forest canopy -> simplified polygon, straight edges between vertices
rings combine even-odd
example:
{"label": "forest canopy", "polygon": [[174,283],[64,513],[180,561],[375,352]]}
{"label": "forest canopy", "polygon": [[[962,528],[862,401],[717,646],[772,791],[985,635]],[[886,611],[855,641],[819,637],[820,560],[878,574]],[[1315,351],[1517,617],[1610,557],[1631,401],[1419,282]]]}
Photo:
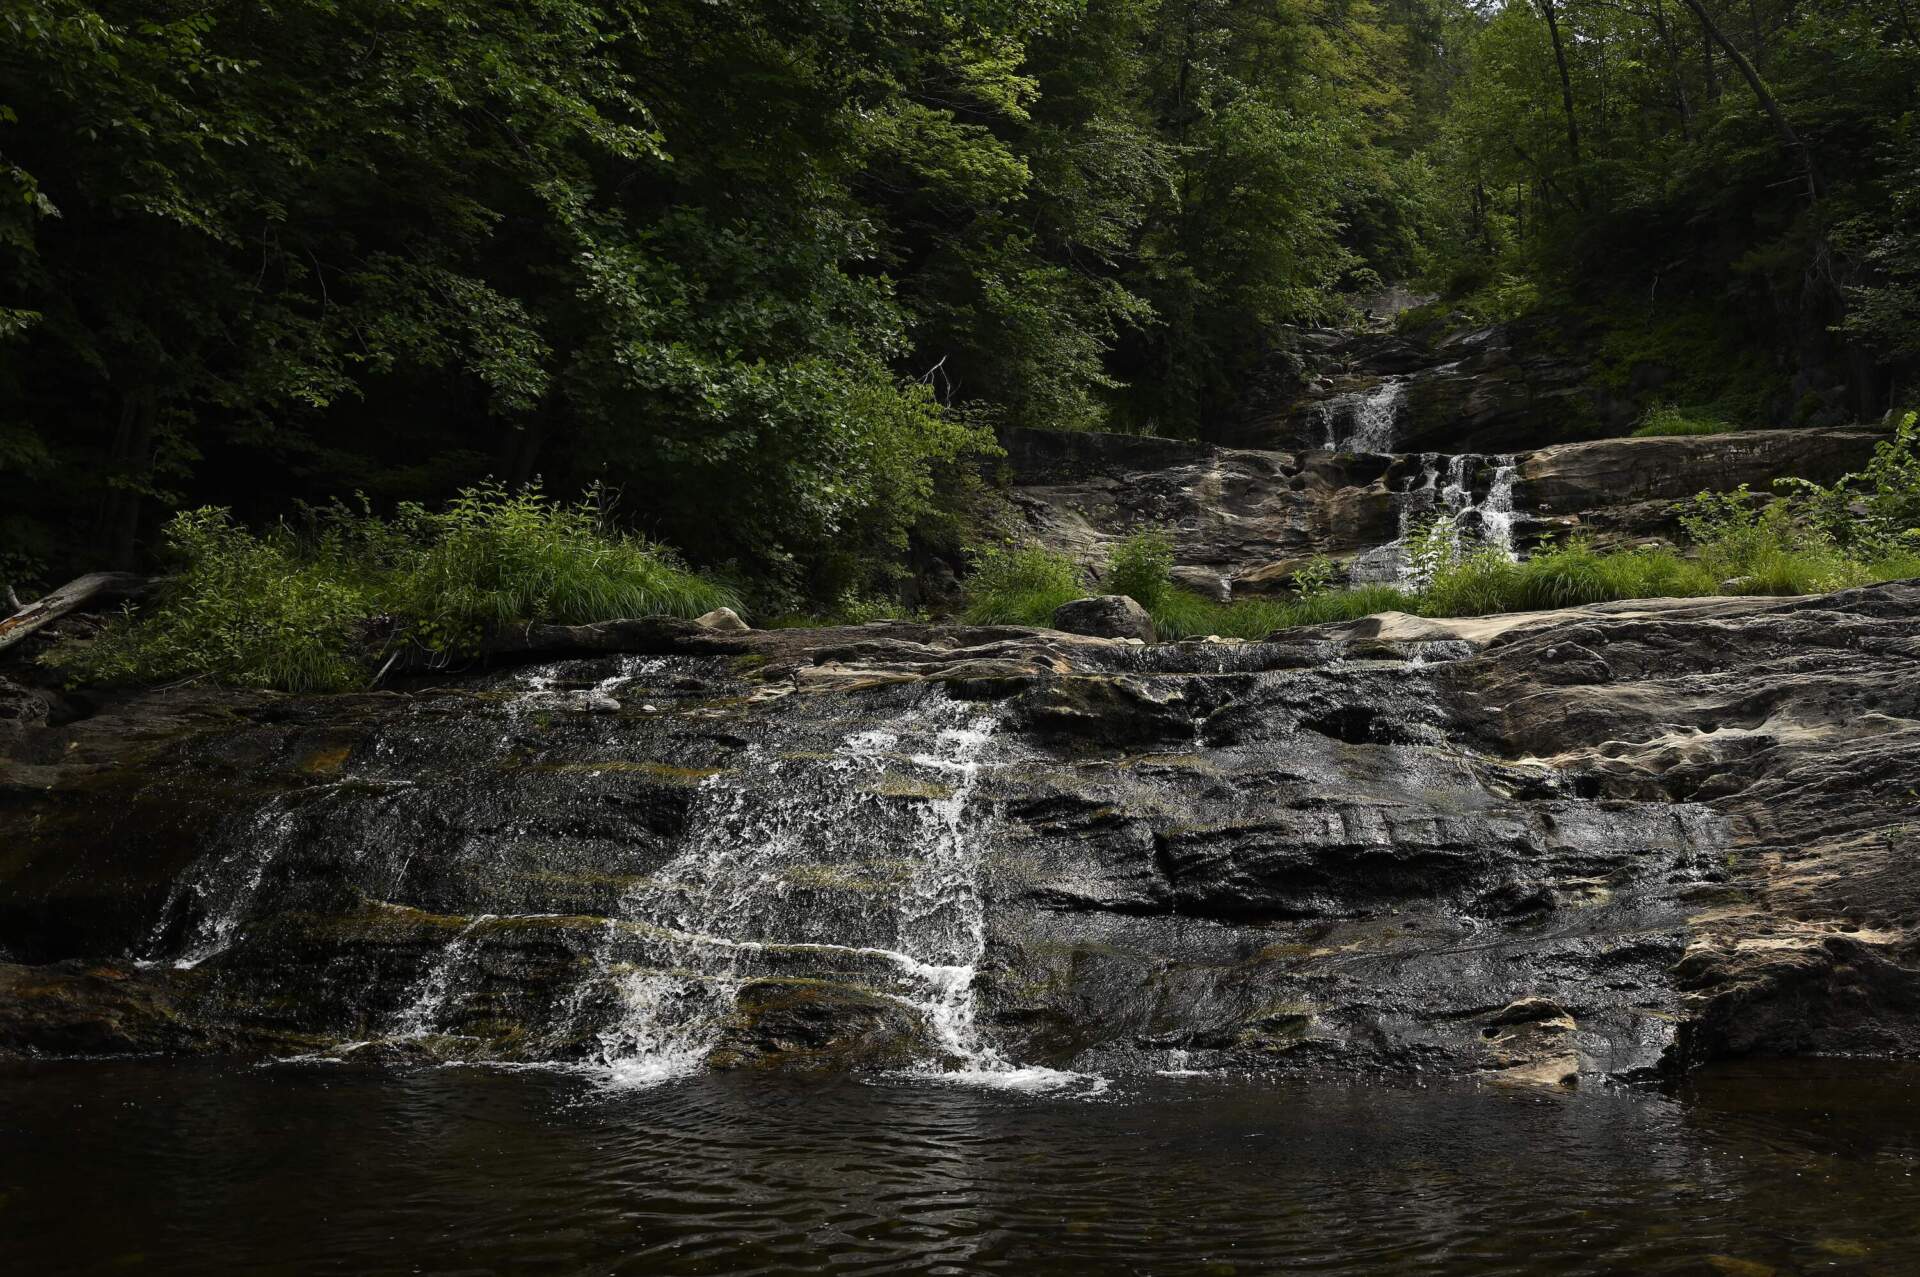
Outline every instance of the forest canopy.
{"label": "forest canopy", "polygon": [[1031,426],[1207,437],[1229,416],[1280,325],[1322,323],[1381,282],[1419,283],[1476,316],[1580,304],[1644,326],[1683,313],[1762,352],[1753,377],[1816,390],[1839,378],[1861,417],[1886,410],[1920,351],[1920,145],[1914,117],[1920,46],[1907,0],[1507,0],[596,0],[106,0],[0,0],[0,578],[41,581],[71,569],[148,561],[171,510],[218,504],[254,526],[360,492],[378,508],[442,500],[479,482],[613,492],[630,528],[782,605],[888,591],[920,556],[959,553],[969,491],[990,470],[996,429]]}

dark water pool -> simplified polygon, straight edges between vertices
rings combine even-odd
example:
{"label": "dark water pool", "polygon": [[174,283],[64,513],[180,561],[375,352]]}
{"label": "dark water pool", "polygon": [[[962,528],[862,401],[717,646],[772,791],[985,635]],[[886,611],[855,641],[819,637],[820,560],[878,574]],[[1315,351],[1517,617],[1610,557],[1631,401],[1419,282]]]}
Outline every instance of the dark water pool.
{"label": "dark water pool", "polygon": [[1726,1070],[1673,1096],[1170,1079],[1118,1085],[1096,1099],[1013,1094],[926,1083],[715,1077],[618,1092],[569,1074],[451,1069],[399,1073],[317,1066],[254,1067],[136,1061],[0,1067],[0,1273],[543,1273],[700,1274],[772,1273],[1267,1274],[1920,1273],[1920,1068],[1817,1065]]}

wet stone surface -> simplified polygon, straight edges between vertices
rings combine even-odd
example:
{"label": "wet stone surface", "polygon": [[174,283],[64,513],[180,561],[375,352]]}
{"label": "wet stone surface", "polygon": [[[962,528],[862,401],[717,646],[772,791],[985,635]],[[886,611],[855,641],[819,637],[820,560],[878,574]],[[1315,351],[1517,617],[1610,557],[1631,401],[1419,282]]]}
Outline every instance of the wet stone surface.
{"label": "wet stone surface", "polygon": [[[41,1054],[173,1050],[404,1060],[560,1061],[648,1082],[710,1068],[888,1070],[1056,1080],[1183,1069],[1475,1074],[1550,1088],[1761,1051],[1909,1054],[1920,1040],[1912,797],[1920,778],[1920,585],[1895,585],[1814,600],[1719,600],[1446,623],[1395,640],[1391,618],[1263,643],[1137,645],[1047,632],[881,625],[834,631],[723,634],[651,628],[644,650],[526,662],[367,696],[287,699],[182,689],[106,702],[88,717],[28,731],[0,775],[0,1049]],[[606,645],[640,631],[546,634],[560,648]]]}

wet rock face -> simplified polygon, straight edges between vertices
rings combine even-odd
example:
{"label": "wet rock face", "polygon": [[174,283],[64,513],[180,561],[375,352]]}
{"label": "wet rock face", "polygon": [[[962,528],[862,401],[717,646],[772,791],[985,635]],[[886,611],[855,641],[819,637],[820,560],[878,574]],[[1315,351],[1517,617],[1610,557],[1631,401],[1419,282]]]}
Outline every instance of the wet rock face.
{"label": "wet rock face", "polygon": [[[1545,445],[1627,434],[1638,410],[1632,396],[1600,383],[1579,353],[1595,335],[1562,321],[1531,319],[1477,328],[1432,326],[1407,333],[1380,326],[1356,330],[1308,330],[1284,335],[1267,369],[1257,379],[1238,419],[1221,438],[1241,446],[1291,448],[1354,447],[1349,441],[1368,434],[1366,403],[1385,384],[1398,408],[1389,443],[1377,451],[1501,454]],[[1657,385],[1659,373],[1649,368],[1650,381],[1631,390]]]}
{"label": "wet rock face", "polygon": [[1704,490],[1727,491],[1746,483],[1764,492],[1776,477],[1797,476],[1825,483],[1866,463],[1880,434],[1861,430],[1777,430],[1691,438],[1614,438],[1494,457],[1424,453],[1383,455],[1214,448],[1155,440],[1148,450],[1130,436],[1011,431],[1007,446],[1016,481],[1011,494],[1031,537],[1100,571],[1112,546],[1140,527],[1165,529],[1173,542],[1179,583],[1216,598],[1281,589],[1297,569],[1316,556],[1362,562],[1404,533],[1408,519],[1450,509],[1469,535],[1485,535],[1487,515],[1496,507],[1519,542],[1578,532],[1615,545],[1678,534],[1674,504]]}
{"label": "wet rock face", "polygon": [[1754,430],[1705,438],[1629,438],[1638,400],[1598,384],[1578,358],[1581,334],[1518,322],[1479,330],[1406,334],[1385,330],[1292,332],[1267,375],[1247,390],[1242,418],[1212,436],[1226,446],[1103,435],[1009,430],[1004,441],[1025,534],[1100,573],[1112,545],[1140,527],[1163,528],[1174,542],[1179,583],[1217,599],[1283,588],[1301,566],[1319,555],[1347,562],[1355,582],[1393,581],[1405,575],[1405,538],[1421,521],[1444,514],[1466,538],[1511,550],[1572,533],[1616,544],[1678,535],[1674,504],[1703,491],[1729,491],[1744,483],[1765,492],[1776,478],[1792,476],[1824,483],[1865,464],[1878,435],[1853,429]]}
{"label": "wet rock face", "polygon": [[1132,645],[1049,632],[888,626],[720,635],[691,626],[557,631],[532,638],[573,651],[626,639],[654,652],[574,656],[366,697],[238,698],[187,688],[111,703],[12,747],[0,785],[0,1049],[65,1051],[223,1050],[582,1061],[643,1074],[694,1067],[1475,1070],[1546,1084],[1753,1051],[1909,1051],[1920,1048],[1920,894],[1911,799],[1920,777],[1920,585],[1895,585],[1814,600],[1723,600],[1445,623],[1396,641],[1391,619],[1257,644]]}

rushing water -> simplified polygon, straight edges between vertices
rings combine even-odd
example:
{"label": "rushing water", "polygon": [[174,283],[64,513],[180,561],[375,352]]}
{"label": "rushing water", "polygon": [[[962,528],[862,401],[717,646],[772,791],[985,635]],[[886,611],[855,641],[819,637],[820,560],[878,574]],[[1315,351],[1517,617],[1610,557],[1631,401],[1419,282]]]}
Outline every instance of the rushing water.
{"label": "rushing water", "polygon": [[1512,559],[1518,556],[1514,535],[1514,485],[1517,466],[1512,456],[1422,454],[1419,471],[1410,474],[1393,494],[1398,518],[1397,539],[1354,558],[1348,574],[1352,583],[1410,584],[1409,541],[1425,522],[1439,517],[1448,521],[1462,550],[1488,546]]}
{"label": "rushing water", "polygon": [[1398,378],[1388,377],[1369,389],[1336,395],[1314,405],[1313,414],[1328,450],[1358,453],[1389,454],[1395,450],[1399,418],[1406,399],[1405,383]]}
{"label": "rushing water", "polygon": [[691,1078],[649,1090],[617,1089],[564,1073],[443,1068],[401,1074],[352,1068],[135,1061],[10,1065],[0,1075],[0,1254],[17,1274],[755,1273],[1322,1274],[1911,1274],[1920,1262],[1920,1069],[1809,1064],[1704,1077],[1680,1095],[1161,1079],[1078,1100],[894,1080],[809,1080],[748,1075]]}

